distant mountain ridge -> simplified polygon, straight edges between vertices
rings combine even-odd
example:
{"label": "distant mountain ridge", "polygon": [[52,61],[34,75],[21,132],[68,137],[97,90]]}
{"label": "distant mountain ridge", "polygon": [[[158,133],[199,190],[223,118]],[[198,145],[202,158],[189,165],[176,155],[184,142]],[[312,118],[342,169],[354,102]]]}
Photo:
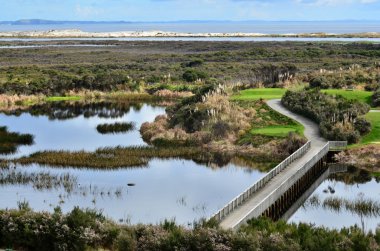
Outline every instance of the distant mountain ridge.
{"label": "distant mountain ridge", "polygon": [[57,25],[62,24],[95,24],[108,23],[112,24],[117,23],[130,23],[132,22],[122,21],[57,21],[53,20],[35,19],[20,19],[22,20],[10,21],[0,21],[0,24],[17,25],[48,25],[53,24]]}

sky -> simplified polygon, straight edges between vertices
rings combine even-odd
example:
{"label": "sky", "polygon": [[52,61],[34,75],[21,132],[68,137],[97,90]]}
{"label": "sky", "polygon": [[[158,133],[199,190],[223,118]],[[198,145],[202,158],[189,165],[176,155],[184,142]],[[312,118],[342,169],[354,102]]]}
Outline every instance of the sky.
{"label": "sky", "polygon": [[9,21],[32,18],[53,20],[104,21],[166,21],[189,20],[229,20],[233,21],[254,20],[271,20],[280,21],[289,20],[294,21],[303,20],[380,20],[380,0],[0,0],[0,21]]}

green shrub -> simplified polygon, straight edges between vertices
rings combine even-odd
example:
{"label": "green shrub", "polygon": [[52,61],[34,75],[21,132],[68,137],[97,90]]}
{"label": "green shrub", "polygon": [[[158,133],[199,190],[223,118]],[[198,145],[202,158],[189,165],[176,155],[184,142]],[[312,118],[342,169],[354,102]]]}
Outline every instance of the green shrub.
{"label": "green shrub", "polygon": [[207,73],[199,71],[192,69],[188,69],[190,70],[186,70],[183,74],[182,77],[185,81],[189,82],[193,82],[199,79],[204,80],[208,78]]}
{"label": "green shrub", "polygon": [[192,229],[187,229],[176,224],[172,221],[165,221],[159,225],[120,226],[108,220],[98,213],[90,210],[81,210],[77,208],[64,215],[58,207],[54,213],[39,213],[28,210],[0,210],[0,248],[7,248],[19,250],[118,250],[122,251],[139,250],[200,250],[289,250],[293,251],[300,250],[318,251],[323,250],[379,250],[380,234],[379,228],[375,234],[362,232],[357,226],[339,230],[332,230],[307,224],[288,224],[284,221],[274,222],[267,218],[253,219],[243,226],[236,232],[219,229],[215,224],[198,224]]}
{"label": "green shrub", "polygon": [[380,105],[380,89],[379,89],[373,94],[372,99],[372,105],[375,107],[379,107]]}
{"label": "green shrub", "polygon": [[311,85],[309,86],[315,88],[319,88],[326,89],[330,87],[330,86],[326,78],[327,77],[321,76],[317,76],[319,77],[315,77],[311,79],[309,83]]}
{"label": "green shrub", "polygon": [[367,134],[370,130],[370,123],[364,119],[359,117],[369,112],[370,107],[366,104],[352,100],[347,100],[340,96],[333,97],[315,90],[304,91],[287,91],[283,97],[282,102],[286,107],[292,111],[303,115],[311,119],[319,124],[320,130],[322,135],[329,140],[340,140],[347,141],[350,143],[357,143],[360,139],[360,135]]}

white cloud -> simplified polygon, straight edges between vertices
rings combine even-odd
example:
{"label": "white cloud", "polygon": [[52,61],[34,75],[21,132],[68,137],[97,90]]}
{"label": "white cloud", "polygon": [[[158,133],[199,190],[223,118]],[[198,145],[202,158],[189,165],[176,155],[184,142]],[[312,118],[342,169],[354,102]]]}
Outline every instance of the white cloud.
{"label": "white cloud", "polygon": [[78,16],[83,17],[92,17],[97,16],[103,12],[101,9],[91,6],[83,6],[79,4],[78,4],[75,9],[75,12]]}

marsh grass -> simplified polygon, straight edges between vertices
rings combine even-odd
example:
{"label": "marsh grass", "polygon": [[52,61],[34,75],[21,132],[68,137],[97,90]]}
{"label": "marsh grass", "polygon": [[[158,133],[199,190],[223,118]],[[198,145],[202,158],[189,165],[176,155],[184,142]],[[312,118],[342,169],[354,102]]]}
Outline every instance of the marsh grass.
{"label": "marsh grass", "polygon": [[93,152],[89,152],[81,151],[77,152],[63,151],[50,151],[38,152],[26,157],[13,160],[17,163],[24,165],[35,163],[43,165],[66,167],[82,167],[107,169],[129,167],[139,167],[146,166],[151,158],[173,158],[180,157],[186,159],[196,158],[197,155],[201,154],[201,150],[196,148],[186,147],[168,147],[164,148],[150,147],[134,147],[101,148]]}
{"label": "marsh grass", "polygon": [[0,127],[0,154],[10,154],[16,152],[18,146],[21,145],[29,145],[33,144],[33,136],[29,134],[21,134],[13,132],[9,132],[6,127]]}
{"label": "marsh grass", "polygon": [[322,208],[330,210],[338,213],[344,210],[360,216],[371,217],[380,217],[380,203],[371,199],[360,196],[352,200],[339,197],[328,197],[321,201],[317,195],[313,195],[315,196],[310,197],[308,201],[306,202],[306,206],[310,205],[310,206],[314,208],[318,208],[322,205]]}
{"label": "marsh grass", "polygon": [[130,131],[134,129],[135,128],[135,124],[132,122],[125,122],[121,123],[119,122],[115,122],[117,123],[109,124],[99,124],[96,128],[98,132],[102,134],[117,133],[121,133]]}
{"label": "marsh grass", "polygon": [[72,192],[77,185],[77,178],[73,176],[68,173],[56,174],[52,174],[49,172],[30,172],[22,171],[17,168],[3,168],[0,174],[0,185],[4,186],[5,185],[13,184],[22,185],[32,185],[33,188],[37,190],[46,190],[62,188],[68,193]]}

